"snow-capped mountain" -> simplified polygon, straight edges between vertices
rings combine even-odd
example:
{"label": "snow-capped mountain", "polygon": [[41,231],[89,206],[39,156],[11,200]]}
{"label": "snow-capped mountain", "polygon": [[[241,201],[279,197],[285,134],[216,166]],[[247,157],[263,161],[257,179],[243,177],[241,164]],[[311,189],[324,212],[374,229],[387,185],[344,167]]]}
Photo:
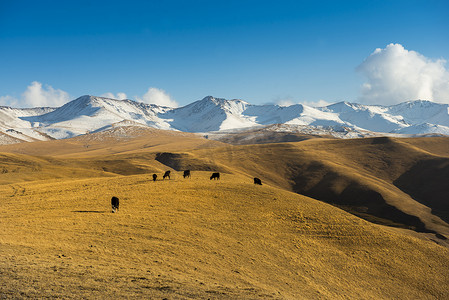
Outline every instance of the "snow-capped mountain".
{"label": "snow-capped mountain", "polygon": [[152,128],[203,133],[217,131],[222,132],[264,126],[275,124],[284,124],[283,130],[301,130],[305,133],[330,134],[339,137],[354,137],[371,136],[367,133],[404,134],[412,135],[421,134],[440,134],[449,135],[449,105],[420,100],[406,102],[391,106],[367,105],[346,102],[342,102],[323,107],[315,107],[299,104],[289,106],[269,105],[254,105],[238,99],[228,100],[210,96],[180,108],[172,108],[126,100],[120,100],[91,96],[82,96],[58,108],[43,108],[21,109],[0,106],[0,144],[16,142],[67,138],[124,125],[147,126]]}
{"label": "snow-capped mountain", "polygon": [[182,107],[170,110],[165,114],[161,114],[160,117],[169,122],[172,128],[177,130],[191,132],[202,132],[215,131],[236,128],[249,127],[259,125],[253,120],[242,114],[250,105],[250,104],[241,100],[227,100],[208,96],[203,99]]}
{"label": "snow-capped mountain", "polygon": [[119,100],[90,96],[83,96],[45,114],[22,117],[21,120],[29,122],[30,126],[38,131],[57,139],[71,137],[87,133],[110,128],[114,124],[124,121],[128,121],[160,129],[171,129],[169,125],[159,118],[158,114],[163,113],[171,108],[154,105],[145,104],[129,100]]}

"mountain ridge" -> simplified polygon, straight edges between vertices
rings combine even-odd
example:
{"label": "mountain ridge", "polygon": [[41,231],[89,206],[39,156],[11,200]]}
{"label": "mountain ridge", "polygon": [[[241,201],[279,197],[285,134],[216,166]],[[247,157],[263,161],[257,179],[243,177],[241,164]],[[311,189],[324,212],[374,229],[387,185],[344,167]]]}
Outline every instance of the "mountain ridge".
{"label": "mountain ridge", "polygon": [[[219,132],[247,129],[263,126],[268,127],[274,124],[283,124],[297,129],[316,130],[316,135],[326,134],[340,138],[372,136],[370,133],[397,135],[418,135],[433,134],[449,135],[449,105],[423,100],[408,101],[398,104],[389,106],[357,104],[345,101],[321,107],[314,107],[302,104],[283,106],[273,104],[255,105],[239,99],[230,100],[209,96],[179,108],[174,108],[152,104],[147,104],[127,99],[123,100],[85,95],[56,108],[13,108],[4,106],[0,106],[0,144],[11,143],[11,138],[26,141],[69,138],[84,134],[108,129],[123,123],[133,123],[158,129],[171,130],[196,133]],[[334,132],[343,132],[346,134],[334,134]]]}

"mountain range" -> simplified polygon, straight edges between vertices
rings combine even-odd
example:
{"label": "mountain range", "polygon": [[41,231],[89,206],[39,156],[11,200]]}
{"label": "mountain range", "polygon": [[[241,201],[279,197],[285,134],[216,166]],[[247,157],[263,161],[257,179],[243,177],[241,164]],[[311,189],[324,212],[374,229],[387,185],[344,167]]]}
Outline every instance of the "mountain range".
{"label": "mountain range", "polygon": [[8,144],[28,141],[62,139],[105,130],[120,126],[145,126],[160,129],[197,133],[211,133],[235,132],[257,128],[263,128],[268,131],[302,132],[307,134],[328,135],[341,138],[350,138],[383,135],[397,136],[406,135],[449,135],[449,105],[423,100],[410,101],[390,106],[371,105],[343,102],[321,107],[315,107],[299,104],[289,106],[271,105],[254,105],[239,99],[229,100],[209,96],[182,107],[174,108],[138,102],[130,100],[121,100],[85,95],[57,108],[24,108],[0,107],[0,144]]}

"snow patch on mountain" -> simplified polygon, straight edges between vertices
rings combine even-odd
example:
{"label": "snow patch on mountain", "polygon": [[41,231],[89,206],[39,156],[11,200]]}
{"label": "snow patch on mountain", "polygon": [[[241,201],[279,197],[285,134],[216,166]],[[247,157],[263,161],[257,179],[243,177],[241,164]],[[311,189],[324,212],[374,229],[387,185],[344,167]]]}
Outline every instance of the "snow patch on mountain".
{"label": "snow patch on mountain", "polygon": [[118,100],[100,97],[88,96],[83,96],[66,104],[61,107],[42,115],[36,115],[28,117],[24,117],[21,119],[29,122],[34,125],[39,124],[37,130],[57,139],[68,138],[87,133],[97,131],[102,128],[106,129],[113,124],[128,120],[148,126],[161,129],[171,129],[170,125],[159,118],[158,114],[169,110],[170,108],[136,102],[129,100]]}
{"label": "snow patch on mountain", "polygon": [[173,108],[127,100],[120,100],[91,96],[82,96],[58,108],[43,108],[21,109],[0,106],[0,132],[4,134],[1,143],[69,138],[92,132],[98,132],[122,126],[141,126],[160,129],[199,133],[232,131],[281,124],[294,130],[344,138],[360,137],[383,134],[387,135],[412,134],[440,134],[449,135],[449,105],[422,100],[410,101],[391,106],[370,105],[342,102],[322,107],[315,107],[299,104],[289,106],[269,105],[253,105],[240,99],[228,100],[209,96],[183,107]]}
{"label": "snow patch on mountain", "polygon": [[341,120],[343,120],[348,126],[377,132],[391,132],[408,126],[401,116],[388,114],[388,107],[373,105],[363,105],[354,103],[341,102],[321,108],[322,111],[337,114]]}
{"label": "snow patch on mountain", "polygon": [[403,134],[411,134],[418,135],[435,134],[448,135],[449,137],[449,127],[447,126],[440,125],[427,123],[423,123],[421,124],[413,125],[402,129],[397,131],[396,132],[396,133]]}
{"label": "snow patch on mountain", "polygon": [[435,124],[446,126],[449,126],[449,105],[437,103],[425,100],[417,100],[415,101],[409,101],[388,107],[388,114],[397,116],[398,118],[402,118],[408,124],[412,125],[412,126],[424,123]]}
{"label": "snow patch on mountain", "polygon": [[247,102],[240,100],[229,100],[208,96],[201,100],[192,103],[183,107],[177,108],[167,112],[166,114],[160,114],[160,117],[167,120],[173,128],[181,131],[192,132],[199,132],[223,130],[234,128],[249,127],[257,125],[253,118],[246,117],[242,114],[249,105]]}

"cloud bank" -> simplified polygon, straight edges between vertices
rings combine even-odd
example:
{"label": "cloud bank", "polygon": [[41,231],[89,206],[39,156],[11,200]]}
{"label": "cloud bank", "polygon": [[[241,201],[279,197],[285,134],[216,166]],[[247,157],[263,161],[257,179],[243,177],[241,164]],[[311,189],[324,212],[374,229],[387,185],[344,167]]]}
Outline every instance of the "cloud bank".
{"label": "cloud bank", "polygon": [[122,100],[128,99],[126,93],[120,92],[119,91],[116,95],[110,92],[109,92],[102,94],[101,97],[109,98],[113,99]]}
{"label": "cloud bank", "polygon": [[7,95],[5,96],[0,96],[0,105],[2,106],[19,107],[20,107],[19,100],[11,96]]}
{"label": "cloud bank", "polygon": [[137,101],[138,101],[150,104],[156,104],[162,106],[174,107],[178,107],[178,103],[174,100],[163,90],[152,87],[151,86],[148,90],[141,98],[136,96]]}
{"label": "cloud bank", "polygon": [[383,49],[378,48],[357,67],[357,71],[363,74],[368,80],[363,84],[359,101],[364,103],[389,105],[411,100],[421,99],[444,103],[449,103],[449,72],[445,67],[445,59],[432,60],[414,51],[406,50],[401,44],[389,44]]}
{"label": "cloud bank", "polygon": [[8,95],[0,97],[0,104],[3,105],[19,107],[57,107],[61,106],[69,101],[70,97],[68,93],[64,91],[59,89],[55,89],[49,85],[43,86],[41,82],[33,81],[27,88],[24,92],[19,99]]}
{"label": "cloud bank", "polygon": [[277,105],[284,107],[286,107],[296,104],[291,98],[282,98],[275,101],[276,106]]}
{"label": "cloud bank", "polygon": [[321,99],[317,101],[308,101],[302,100],[304,101],[294,102],[293,100],[289,99],[280,99],[282,100],[278,100],[275,104],[276,104],[283,107],[287,107],[292,105],[301,104],[312,107],[322,107],[330,105],[332,103]]}
{"label": "cloud bank", "polygon": [[[49,85],[44,85],[38,81],[33,81],[22,94],[20,98],[18,98],[8,95],[4,96],[0,96],[0,105],[23,108],[28,107],[59,107],[71,100],[69,94],[63,90],[55,89]],[[171,107],[178,107],[178,103],[174,100],[163,90],[152,87],[151,86],[146,93],[141,97],[137,96],[134,98],[138,101],[150,104],[154,104]],[[101,95],[101,97],[104,97],[121,100],[129,99],[126,93],[121,92],[115,93],[108,92]]]}
{"label": "cloud bank", "polygon": [[322,99],[321,99],[317,101],[305,101],[299,102],[302,104],[313,107],[322,107],[327,106],[333,104],[330,102],[326,101]]}

